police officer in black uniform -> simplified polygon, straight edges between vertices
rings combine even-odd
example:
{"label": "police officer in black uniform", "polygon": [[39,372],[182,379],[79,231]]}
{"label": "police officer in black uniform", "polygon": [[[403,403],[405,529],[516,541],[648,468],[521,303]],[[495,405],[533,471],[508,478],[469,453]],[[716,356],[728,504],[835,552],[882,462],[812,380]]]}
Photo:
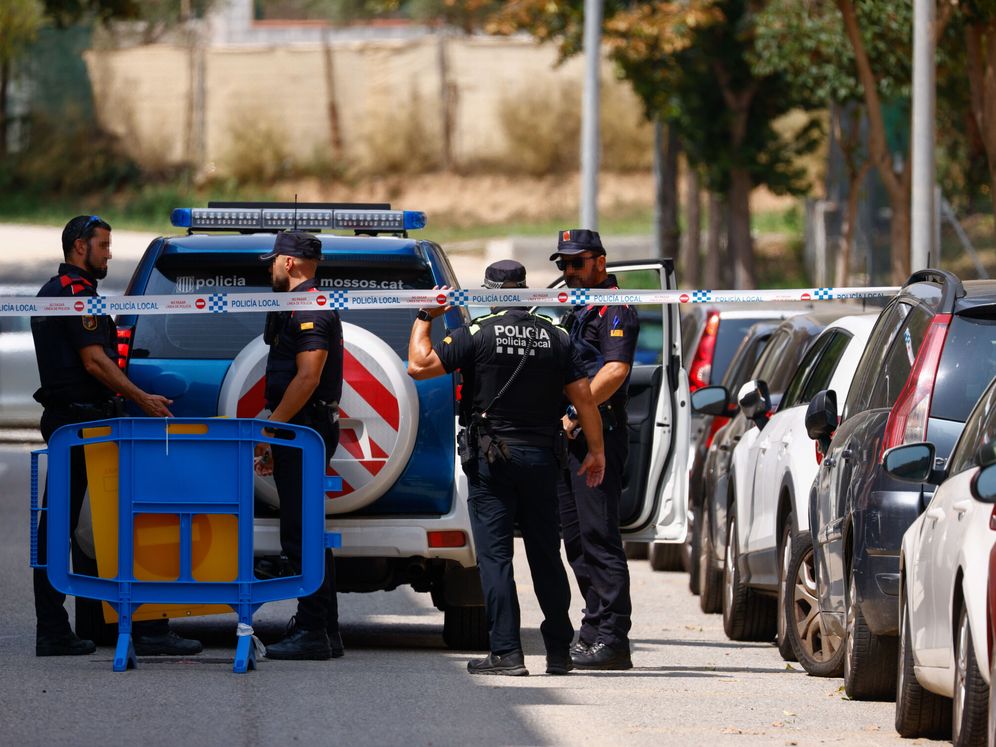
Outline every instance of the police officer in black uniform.
{"label": "police officer in black uniform", "polygon": [[[117,365],[117,332],[113,321],[108,315],[71,316],[33,317],[31,323],[41,386],[34,396],[44,408],[39,428],[45,441],[61,426],[124,415],[121,396],[134,402],[147,416],[168,417],[171,401],[160,395],[146,393],[130,381]],[[77,216],[68,222],[61,236],[65,262],[59,265],[58,274],[42,285],[38,297],[86,298],[96,296],[98,280],[107,276],[107,264],[111,257],[111,226],[97,216]],[[90,654],[96,649],[93,641],[81,639],[72,631],[64,604],[65,596],[51,587],[45,568],[34,569],[33,580],[36,615],[36,656]],[[202,650],[199,641],[184,639],[170,631],[166,620],[136,622],[133,627],[133,643],[137,655],[194,654]],[[96,576],[96,563],[82,553],[74,538],[87,485],[87,478],[83,447],[73,447],[70,457],[70,527],[74,571]],[[39,525],[38,561],[44,565],[47,555],[47,524],[44,512]],[[90,600],[77,600],[77,611]]]}
{"label": "police officer in black uniform", "polygon": [[[594,487],[574,475],[590,447],[592,434],[578,422],[570,406],[562,421],[567,434],[578,434],[570,440],[569,469],[560,490],[560,510],[566,553],[586,603],[578,639],[571,650],[574,665],[584,669],[628,669],[632,667],[628,634],[631,624],[630,580],[619,528],[619,509],[627,451],[626,416],[627,390],[639,329],[636,311],[628,306],[578,306],[564,321],[581,355],[594,399],[601,413],[606,464],[605,479]],[[606,272],[606,254],[597,232],[581,229],[560,231],[557,251],[550,258],[563,273],[567,286],[574,288],[616,288],[616,278]]]}
{"label": "police officer in black uniform", "polygon": [[[267,313],[264,339],[270,347],[266,367],[265,397],[271,420],[310,427],[319,433],[325,444],[326,463],[332,458],[339,441],[338,405],[342,392],[343,347],[342,327],[338,313],[333,310],[297,310]],[[344,650],[339,631],[332,551],[326,548],[324,580],[313,594],[299,599],[297,613],[291,621],[284,639],[267,647],[267,659],[324,660],[344,656]],[[280,501],[282,549],[295,573],[300,573],[302,562],[302,457],[299,448],[261,445],[256,450],[258,473],[273,475]],[[314,235],[300,231],[286,231],[277,235],[273,250],[259,259],[270,264],[273,291],[317,292],[316,273],[322,253],[320,240]]]}
{"label": "police officer in black uniform", "polygon": [[[408,371],[415,379],[426,379],[460,369],[464,377],[464,398],[471,398],[470,419],[460,441],[470,488],[468,503],[490,631],[490,656],[467,663],[470,674],[526,675],[520,637],[520,614],[513,573],[513,530],[517,524],[523,537],[536,595],[545,618],[541,628],[546,650],[546,672],[563,675],[572,669],[569,648],[574,633],[569,618],[570,588],[559,553],[557,486],[562,469],[556,445],[566,446],[560,425],[561,399],[565,393],[576,407],[581,424],[596,434],[586,458],[575,467],[581,479],[591,486],[600,482],[604,463],[598,436],[602,432],[584,371],[565,330],[519,306],[492,308],[493,313],[455,330],[433,347],[430,338],[431,321],[447,309],[420,309],[410,337]],[[525,267],[507,259],[487,267],[484,285],[492,288],[525,287]]]}

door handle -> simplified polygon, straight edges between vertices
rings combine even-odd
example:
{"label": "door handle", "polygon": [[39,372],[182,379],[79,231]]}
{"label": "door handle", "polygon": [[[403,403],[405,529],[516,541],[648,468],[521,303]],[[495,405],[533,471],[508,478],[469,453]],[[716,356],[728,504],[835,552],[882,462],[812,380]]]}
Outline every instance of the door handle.
{"label": "door handle", "polygon": [[841,453],[840,458],[845,461],[850,459],[853,455],[853,452],[851,448],[847,448]]}
{"label": "door handle", "polygon": [[952,504],[952,509],[959,514],[963,514],[968,511],[972,504],[972,499],[966,499],[964,500],[958,501]]}
{"label": "door handle", "polygon": [[944,511],[939,507],[935,507],[930,509],[926,513],[926,517],[936,522],[944,518]]}
{"label": "door handle", "polygon": [[834,459],[830,457],[825,457],[822,461],[822,466],[823,466],[829,469],[833,467],[836,463]]}

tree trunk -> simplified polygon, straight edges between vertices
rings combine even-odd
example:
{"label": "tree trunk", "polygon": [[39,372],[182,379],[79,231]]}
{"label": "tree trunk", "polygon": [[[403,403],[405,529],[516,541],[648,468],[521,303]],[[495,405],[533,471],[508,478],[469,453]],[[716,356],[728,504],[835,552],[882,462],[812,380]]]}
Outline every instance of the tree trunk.
{"label": "tree trunk", "polygon": [[996,21],[966,26],[966,43],[968,54],[968,70],[971,110],[986,151],[991,187],[991,199],[993,203],[994,215],[996,215]]}
{"label": "tree trunk", "polygon": [[8,125],[8,117],[7,106],[9,75],[9,65],[0,59],[0,158],[5,158],[8,154],[7,143]]}
{"label": "tree trunk", "polygon": [[706,239],[706,257],[704,285],[708,289],[715,289],[730,285],[727,271],[730,266],[723,256],[723,237],[725,225],[725,195],[710,191],[708,199],[707,234]]}
{"label": "tree trunk", "polygon": [[728,197],[729,203],[727,259],[732,261],[734,286],[739,289],[752,289],[756,287],[753,256],[753,246],[750,222],[750,195],[752,183],[748,170],[740,167],[733,167],[730,172],[731,184]]}
{"label": "tree trunk", "polygon": [[906,282],[910,274],[910,263],[911,259],[909,250],[905,251],[896,251],[897,247],[910,247],[910,234],[911,230],[910,221],[911,204],[909,198],[892,204],[892,216],[890,228],[890,242],[893,249],[891,259],[892,279],[895,284],[900,285]]}
{"label": "tree trunk", "polygon": [[698,287],[701,261],[701,186],[698,171],[686,162],[685,179],[686,205],[685,210],[687,225],[682,244],[682,257],[681,266],[683,270],[683,277],[679,284],[683,287],[694,288]]}
{"label": "tree trunk", "polygon": [[341,126],[337,102],[337,88],[335,78],[334,53],[332,45],[328,37],[328,33],[322,33],[322,40],[324,67],[324,73],[327,95],[327,114],[332,158],[337,166],[342,159],[343,149]]}
{"label": "tree trunk", "polygon": [[849,280],[851,260],[853,255],[854,239],[856,226],[861,184],[868,170],[869,164],[865,163],[857,170],[848,170],[849,180],[847,204],[844,220],[843,243],[839,254],[835,276],[835,284],[839,287],[847,287]]}
{"label": "tree trunk", "polygon": [[654,167],[656,186],[656,204],[655,215],[657,248],[660,258],[678,258],[681,235],[678,220],[679,208],[677,183],[678,177],[678,152],[680,147],[675,128],[666,125],[658,119],[655,123],[655,140]]}

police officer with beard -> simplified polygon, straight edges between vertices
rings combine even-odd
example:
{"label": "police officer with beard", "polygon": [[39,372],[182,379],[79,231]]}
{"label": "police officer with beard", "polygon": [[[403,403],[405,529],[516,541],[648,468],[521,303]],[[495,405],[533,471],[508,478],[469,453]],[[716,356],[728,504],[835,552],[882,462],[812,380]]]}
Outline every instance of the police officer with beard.
{"label": "police officer with beard", "polygon": [[[520,614],[513,572],[513,532],[516,524],[521,531],[537,598],[544,615],[541,631],[546,649],[546,673],[565,674],[573,668],[568,650],[574,633],[569,618],[570,588],[560,556],[557,508],[557,486],[563,468],[557,444],[566,446],[560,424],[562,396],[566,395],[577,409],[579,422],[593,434],[587,456],[575,466],[580,480],[593,487],[601,480],[604,463],[600,440],[601,428],[584,371],[566,332],[544,317],[533,315],[521,307],[492,307],[492,314],[475,319],[471,325],[454,330],[433,347],[430,338],[431,323],[447,308],[420,309],[410,336],[408,373],[415,379],[425,379],[460,370],[464,378],[464,396],[471,404],[466,430],[460,435],[460,450],[469,484],[468,506],[490,630],[490,655],[467,663],[470,674],[527,675],[520,639]],[[507,259],[486,268],[484,286],[495,288],[525,288],[525,267]]]}
{"label": "police officer with beard", "polygon": [[[560,508],[566,554],[576,576],[585,604],[579,636],[570,653],[577,668],[622,670],[632,668],[628,635],[631,625],[630,579],[619,527],[619,507],[628,448],[626,428],[627,389],[640,325],[635,310],[627,306],[590,306],[573,310],[564,321],[581,355],[594,399],[602,416],[602,433],[594,434],[580,422],[569,405],[562,424],[569,435],[577,434],[570,442],[568,470],[560,491]],[[583,229],[561,231],[557,250],[550,258],[563,273],[566,284],[572,288],[616,288],[616,278],[606,271],[606,254],[597,232]],[[596,434],[604,444],[606,464],[605,479],[593,487],[573,474],[585,458]]]}
{"label": "police officer with beard", "polygon": [[[170,417],[170,399],[141,390],[127,378],[117,363],[117,333],[113,320],[107,315],[32,317],[31,324],[41,385],[34,397],[44,408],[39,429],[46,442],[60,426],[122,416],[123,404],[117,393],[136,404],[147,416]],[[69,220],[62,234],[64,260],[55,276],[40,289],[38,297],[86,298],[97,296],[97,282],[106,276],[111,253],[111,226],[99,217],[82,215]],[[85,655],[96,650],[93,641],[79,638],[70,627],[63,594],[51,587],[45,568],[35,568],[33,578],[36,618],[36,656]],[[137,656],[197,654],[202,648],[199,641],[182,638],[169,630],[167,620],[138,621],[133,624],[133,643]],[[96,576],[96,563],[83,554],[74,538],[88,481],[83,446],[76,446],[70,453],[70,530],[74,571]],[[44,566],[47,555],[47,514],[43,513],[39,524],[38,560]],[[77,600],[77,616],[85,608],[100,616],[100,602]]]}
{"label": "police officer with beard", "polygon": [[[266,365],[265,398],[271,421],[307,426],[317,431],[324,441],[326,463],[332,458],[339,441],[338,405],[341,397],[343,372],[343,342],[341,320],[335,310],[296,310],[267,313],[264,340],[270,347]],[[291,619],[285,639],[267,646],[266,656],[271,659],[324,660],[343,656],[344,650],[339,631],[332,551],[326,548],[324,580],[317,591],[298,600],[297,614]],[[295,573],[300,573],[302,565],[302,456],[299,448],[259,444],[256,449],[258,474],[273,475],[280,501],[280,532],[283,551]],[[317,292],[316,273],[322,254],[321,241],[312,234],[294,230],[278,234],[272,251],[258,258],[269,263],[273,291]],[[269,432],[278,436],[282,432],[276,428]]]}

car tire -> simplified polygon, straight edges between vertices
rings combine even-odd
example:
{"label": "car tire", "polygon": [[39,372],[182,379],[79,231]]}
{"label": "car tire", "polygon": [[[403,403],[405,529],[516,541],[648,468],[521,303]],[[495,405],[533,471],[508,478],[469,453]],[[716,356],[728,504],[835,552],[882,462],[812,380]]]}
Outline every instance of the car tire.
{"label": "car tire", "polygon": [[700,586],[701,570],[699,559],[701,552],[701,537],[699,531],[699,521],[689,525],[686,543],[688,556],[689,590],[694,595],[700,594]]}
{"label": "car tire", "polygon": [[727,551],[723,574],[723,590],[722,609],[724,630],[728,638],[735,641],[770,641],[774,638],[776,623],[775,613],[776,603],[774,599],[762,596],[742,582],[737,561],[739,555],[735,511],[735,507],[731,506],[729,513],[731,517],[727,537]]}
{"label": "car tire", "polygon": [[626,558],[633,560],[644,560],[648,558],[648,543],[644,542],[624,542],[624,549]]}
{"label": "car tire", "polygon": [[722,572],[714,569],[714,544],[712,539],[710,518],[707,511],[703,510],[699,524],[700,550],[698,557],[699,569],[699,585],[700,597],[699,602],[701,611],[710,614],[722,612]]}
{"label": "car tire", "polygon": [[896,698],[895,729],[903,738],[924,737],[943,738],[950,734],[952,709],[950,700],[929,691],[922,687],[915,677],[911,630],[905,602],[900,607],[900,636],[896,682]]}
{"label": "car tire", "polygon": [[952,700],[952,740],[954,745],[986,745],[987,727],[989,687],[984,680],[976,659],[971,628],[967,608],[963,605],[961,610],[956,635],[954,696]]}
{"label": "car tire", "polygon": [[852,565],[845,596],[844,686],[846,694],[853,700],[888,700],[893,698],[896,690],[898,639],[892,636],[882,636],[872,633],[856,601],[856,582]]}
{"label": "car tire", "polygon": [[798,661],[788,628],[795,622],[794,614],[790,619],[788,612],[792,607],[786,603],[786,597],[795,592],[795,577],[789,575],[792,555],[794,548],[793,536],[794,516],[790,513],[786,518],[782,534],[778,589],[778,599],[776,609],[776,644],[783,661]]}
{"label": "car tire", "polygon": [[449,606],[444,611],[444,618],[443,639],[447,647],[456,650],[489,651],[489,633],[487,615],[484,606]]}
{"label": "car tire", "polygon": [[655,543],[650,543],[648,557],[650,566],[655,571],[681,571],[681,559],[682,545],[675,543]]}
{"label": "car tire", "polygon": [[811,534],[807,531],[792,533],[792,546],[787,567],[784,571],[786,579],[792,579],[791,585],[787,583],[780,615],[784,618],[787,636],[793,648],[793,654],[809,675],[823,677],[840,677],[843,671],[844,646],[841,637],[830,634],[823,622],[816,578],[815,557]]}

